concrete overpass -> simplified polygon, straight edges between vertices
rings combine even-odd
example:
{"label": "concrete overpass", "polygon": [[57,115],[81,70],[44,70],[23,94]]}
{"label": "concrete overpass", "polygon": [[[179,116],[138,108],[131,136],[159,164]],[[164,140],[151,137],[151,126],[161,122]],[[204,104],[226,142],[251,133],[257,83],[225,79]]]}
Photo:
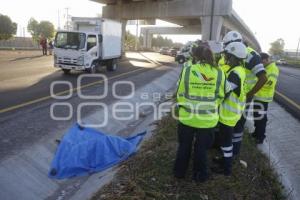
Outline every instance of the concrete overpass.
{"label": "concrete overpass", "polygon": [[[161,19],[181,26],[188,29],[191,26],[199,26],[198,34],[201,34],[203,40],[220,40],[225,33],[231,30],[236,30],[242,33],[246,41],[254,48],[259,51],[261,49],[259,44],[253,33],[232,8],[232,0],[153,0],[91,0],[99,3],[106,4],[103,8],[103,17],[119,20],[123,23],[123,28],[125,29],[127,20],[145,19],[146,20]],[[150,36],[146,37],[150,39]]]}
{"label": "concrete overpass", "polygon": [[142,27],[141,30],[141,34],[143,37],[143,47],[146,48],[151,48],[152,44],[152,38],[154,34],[158,34],[163,35],[167,34],[169,35],[173,34],[180,35],[180,34],[185,35],[195,35],[200,34],[199,30],[202,28],[199,26],[178,27],[164,27],[152,26],[150,27]]}

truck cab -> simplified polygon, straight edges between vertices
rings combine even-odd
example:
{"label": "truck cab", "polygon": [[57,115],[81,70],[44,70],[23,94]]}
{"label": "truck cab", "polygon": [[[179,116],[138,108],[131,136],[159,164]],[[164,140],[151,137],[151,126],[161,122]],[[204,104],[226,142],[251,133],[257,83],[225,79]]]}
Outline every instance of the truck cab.
{"label": "truck cab", "polygon": [[121,23],[113,21],[101,19],[91,20],[91,18],[86,19],[80,17],[81,21],[75,21],[73,31],[58,31],[55,37],[54,48],[54,66],[62,69],[64,73],[68,74],[72,70],[83,70],[92,73],[96,73],[97,68],[105,65],[108,71],[112,71],[116,70],[118,60],[121,56]]}

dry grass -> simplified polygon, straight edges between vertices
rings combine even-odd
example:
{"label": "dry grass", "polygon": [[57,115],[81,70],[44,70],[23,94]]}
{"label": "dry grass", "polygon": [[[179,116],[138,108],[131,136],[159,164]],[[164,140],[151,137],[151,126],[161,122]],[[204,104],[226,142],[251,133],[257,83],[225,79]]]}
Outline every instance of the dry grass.
{"label": "dry grass", "polygon": [[[172,175],[172,169],[175,157],[177,145],[176,135],[176,122],[170,117],[165,117],[158,125],[157,133],[148,141],[143,146],[139,153],[123,164],[119,172],[112,182],[97,193],[92,199],[95,200],[126,200],[157,199],[204,200],[209,199],[216,200],[220,199],[225,200],[277,200],[286,199],[283,193],[283,189],[269,165],[269,161],[258,151],[249,137],[244,137],[243,147],[240,158],[248,163],[248,168],[242,167],[238,162],[234,163],[234,173],[232,177],[228,178],[221,175],[212,174],[211,178],[207,183],[201,184],[197,184],[191,181],[191,170],[185,180],[179,181],[175,180]],[[214,155],[218,152],[211,150],[210,156]]]}

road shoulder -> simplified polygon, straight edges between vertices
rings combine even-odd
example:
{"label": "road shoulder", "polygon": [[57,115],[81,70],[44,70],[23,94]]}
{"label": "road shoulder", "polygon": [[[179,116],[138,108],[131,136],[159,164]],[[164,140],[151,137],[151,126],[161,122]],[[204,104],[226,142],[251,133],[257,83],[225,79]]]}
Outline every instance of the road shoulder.
{"label": "road shoulder", "polygon": [[269,157],[272,165],[278,174],[280,178],[286,189],[286,191],[289,195],[290,199],[298,199],[300,192],[300,145],[300,139],[299,135],[300,131],[300,125],[299,121],[295,118],[282,107],[275,102],[271,103],[269,108],[268,123],[266,135],[267,135],[267,139],[264,144],[259,147],[265,155]]}

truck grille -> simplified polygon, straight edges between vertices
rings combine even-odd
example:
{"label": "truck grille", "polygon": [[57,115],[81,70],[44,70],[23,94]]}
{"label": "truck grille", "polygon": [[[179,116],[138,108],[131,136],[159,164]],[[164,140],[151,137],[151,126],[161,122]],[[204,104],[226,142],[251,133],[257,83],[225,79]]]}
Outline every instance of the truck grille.
{"label": "truck grille", "polygon": [[57,61],[59,64],[74,65],[78,65],[78,63],[77,59],[75,59],[64,57],[59,57],[58,56]]}

